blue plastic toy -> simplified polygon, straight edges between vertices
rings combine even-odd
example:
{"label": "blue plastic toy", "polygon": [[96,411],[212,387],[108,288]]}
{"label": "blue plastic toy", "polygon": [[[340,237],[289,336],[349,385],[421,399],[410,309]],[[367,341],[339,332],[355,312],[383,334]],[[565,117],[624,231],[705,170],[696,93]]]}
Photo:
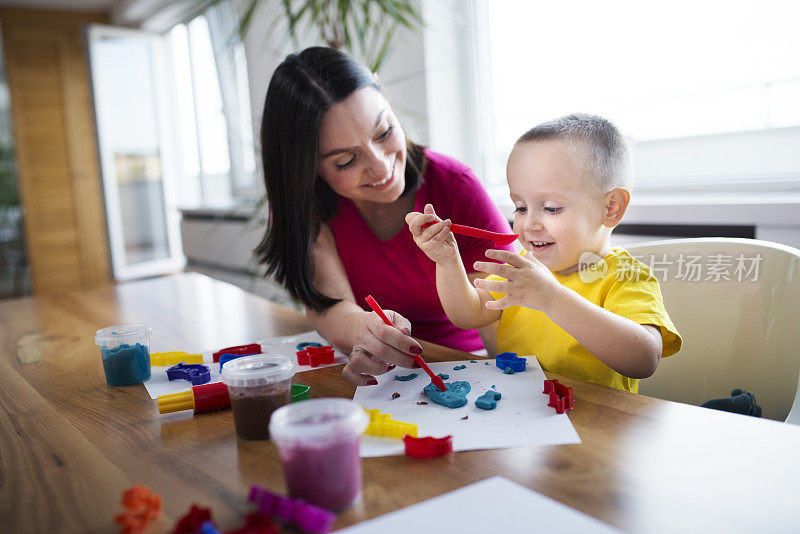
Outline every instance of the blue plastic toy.
{"label": "blue plastic toy", "polygon": [[220,374],[224,365],[224,364],[232,360],[245,356],[241,354],[234,354],[226,353],[219,356],[219,368]]}
{"label": "blue plastic toy", "polygon": [[190,364],[180,363],[166,370],[169,381],[184,379],[190,381],[193,386],[204,384],[210,381],[210,371],[207,366],[200,364]]}
{"label": "blue plastic toy", "polygon": [[524,372],[526,369],[526,365],[527,359],[525,358],[518,357],[516,353],[508,352],[500,353],[495,357],[496,365],[499,369],[504,370],[510,368],[514,373],[519,372]]}

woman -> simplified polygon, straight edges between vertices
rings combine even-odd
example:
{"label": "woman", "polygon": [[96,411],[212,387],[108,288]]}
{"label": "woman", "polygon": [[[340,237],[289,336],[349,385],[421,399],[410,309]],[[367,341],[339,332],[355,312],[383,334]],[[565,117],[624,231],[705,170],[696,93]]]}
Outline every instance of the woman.
{"label": "woman", "polygon": [[[435,267],[415,245],[403,219],[409,211],[421,211],[426,203],[432,203],[440,215],[453,221],[499,232],[511,232],[508,224],[469,169],[455,160],[423,148],[407,140],[373,73],[350,56],[329,48],[314,47],[287,57],[274,73],[267,92],[261,130],[263,166],[271,217],[266,234],[256,251],[260,261],[305,309],[315,329],[336,347],[352,355],[342,375],[356,385],[378,384],[374,377],[398,366],[410,368],[417,366],[410,354],[421,354],[422,348],[410,335],[413,326],[416,337],[470,352],[482,348],[478,332],[458,329],[449,322],[440,305],[435,288]],[[474,238],[457,238],[461,256],[469,269],[492,243]],[[374,295],[398,330],[387,326],[363,303],[366,295]]]}

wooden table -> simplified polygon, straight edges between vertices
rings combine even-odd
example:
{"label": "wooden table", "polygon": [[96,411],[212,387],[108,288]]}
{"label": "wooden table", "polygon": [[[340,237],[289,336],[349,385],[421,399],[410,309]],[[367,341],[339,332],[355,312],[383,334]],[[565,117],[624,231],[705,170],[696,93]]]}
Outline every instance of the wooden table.
{"label": "wooden table", "polygon": [[[189,412],[160,415],[143,387],[107,388],[98,351],[93,339],[96,329],[114,324],[145,322],[155,330],[151,350],[200,351],[310,330],[303,315],[198,274],[183,274],[88,291],[0,302],[0,430],[3,436],[0,451],[0,530],[7,532],[115,532],[112,517],[120,511],[120,491],[138,482],[147,485],[164,497],[164,512],[152,532],[166,532],[193,502],[209,507],[221,528],[236,527],[251,508],[246,500],[248,485],[256,483],[285,494],[285,487],[275,448],[270,442],[247,442],[235,439],[230,410],[194,416]],[[401,456],[364,459],[364,502],[339,516],[336,529],[404,507],[494,475],[501,475],[629,532],[799,532],[800,524],[797,484],[800,479],[800,427],[653,399],[559,377],[574,389],[576,407],[569,415],[582,440],[582,444],[464,452],[423,462]],[[312,385],[312,396],[352,396],[355,390],[340,377],[340,366],[297,374],[294,382]],[[469,359],[466,354],[424,343],[426,358],[435,361]]]}

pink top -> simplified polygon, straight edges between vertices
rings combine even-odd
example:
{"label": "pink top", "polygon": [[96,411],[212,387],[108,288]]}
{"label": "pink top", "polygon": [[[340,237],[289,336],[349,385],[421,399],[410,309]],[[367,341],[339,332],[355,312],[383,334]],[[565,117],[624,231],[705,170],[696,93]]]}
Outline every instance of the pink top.
{"label": "pink top", "polygon": [[[476,330],[464,330],[453,326],[442,309],[435,286],[435,264],[418,248],[406,226],[388,241],[382,241],[372,232],[351,200],[339,196],[338,213],[328,221],[357,303],[367,311],[371,310],[363,299],[371,293],[384,309],[394,310],[412,322],[412,335],[422,339],[465,351],[471,351],[484,348]],[[440,217],[457,223],[503,233],[511,233],[508,222],[491,200],[483,187],[470,169],[456,160],[426,149],[427,162],[424,175],[424,182],[416,192],[414,211],[422,212],[425,204],[431,203]],[[475,272],[472,266],[477,259],[485,259],[484,251],[494,245],[491,241],[456,235],[456,239],[467,273]],[[515,247],[511,244],[501,248],[513,251]]]}

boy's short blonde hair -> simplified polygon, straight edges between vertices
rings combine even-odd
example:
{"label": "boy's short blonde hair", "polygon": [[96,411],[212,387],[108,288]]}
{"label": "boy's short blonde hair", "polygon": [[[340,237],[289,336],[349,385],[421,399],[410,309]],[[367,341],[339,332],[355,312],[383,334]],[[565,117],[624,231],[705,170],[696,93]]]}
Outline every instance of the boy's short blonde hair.
{"label": "boy's short blonde hair", "polygon": [[603,194],[619,187],[631,190],[632,186],[631,160],[629,147],[623,135],[615,125],[606,119],[594,115],[579,113],[569,115],[540,124],[531,129],[520,137],[516,144],[558,139],[568,142],[571,151],[576,159],[580,160],[587,174],[586,179],[592,181]]}

